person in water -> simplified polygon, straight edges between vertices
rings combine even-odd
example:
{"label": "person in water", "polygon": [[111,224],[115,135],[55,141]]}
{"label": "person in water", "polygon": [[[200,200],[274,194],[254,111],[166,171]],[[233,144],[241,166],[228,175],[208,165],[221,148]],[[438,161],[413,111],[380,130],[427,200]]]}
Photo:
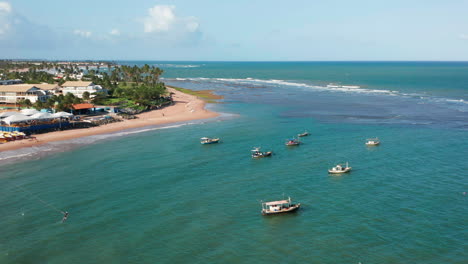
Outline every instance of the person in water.
{"label": "person in water", "polygon": [[62,222],[62,223],[66,221],[68,217],[69,213],[67,212],[62,212],[64,216],[63,215]]}

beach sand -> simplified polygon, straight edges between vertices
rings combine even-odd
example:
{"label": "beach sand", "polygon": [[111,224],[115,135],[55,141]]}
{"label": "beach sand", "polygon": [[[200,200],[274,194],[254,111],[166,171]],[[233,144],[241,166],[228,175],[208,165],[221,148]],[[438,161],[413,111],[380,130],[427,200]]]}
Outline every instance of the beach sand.
{"label": "beach sand", "polygon": [[0,144],[0,151],[6,151],[29,147],[38,146],[49,142],[69,140],[76,138],[109,133],[134,128],[171,123],[193,120],[212,118],[218,116],[219,114],[205,109],[206,102],[195,96],[183,93],[171,88],[167,88],[173,95],[174,105],[169,106],[162,109],[145,112],[137,115],[138,119],[126,120],[96,127],[81,129],[74,129],[47,133],[34,135],[37,139],[26,139]]}

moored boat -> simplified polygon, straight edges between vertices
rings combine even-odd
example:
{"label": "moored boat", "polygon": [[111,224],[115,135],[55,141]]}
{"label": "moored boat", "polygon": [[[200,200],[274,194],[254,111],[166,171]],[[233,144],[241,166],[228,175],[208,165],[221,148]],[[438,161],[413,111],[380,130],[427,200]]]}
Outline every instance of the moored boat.
{"label": "moored boat", "polygon": [[304,132],[300,134],[298,134],[298,137],[303,137],[308,136],[311,134],[307,131]]}
{"label": "moored boat", "polygon": [[345,163],[347,164],[338,164],[327,171],[330,173],[335,174],[345,173],[351,171],[352,167],[349,167],[348,162]]}
{"label": "moored boat", "polygon": [[262,152],[260,151],[260,147],[255,147],[250,151],[252,152],[251,156],[253,157],[251,158],[259,158],[268,157],[272,155],[272,151]]}
{"label": "moored boat", "polygon": [[201,137],[201,142],[199,143],[204,144],[209,144],[218,143],[220,139],[218,138],[213,138],[203,137],[202,139]]}
{"label": "moored boat", "polygon": [[370,138],[372,139],[367,139],[366,143],[364,143],[368,146],[376,146],[380,144],[380,142],[378,138]]}
{"label": "moored boat", "polygon": [[291,200],[290,196],[288,200],[284,200],[274,201],[262,203],[262,209],[261,213],[264,215],[269,215],[282,213],[286,213],[295,211],[300,208],[301,203],[293,204]]}
{"label": "moored boat", "polygon": [[287,146],[297,146],[301,144],[302,143],[298,140],[294,138],[290,139],[288,139],[285,144]]}

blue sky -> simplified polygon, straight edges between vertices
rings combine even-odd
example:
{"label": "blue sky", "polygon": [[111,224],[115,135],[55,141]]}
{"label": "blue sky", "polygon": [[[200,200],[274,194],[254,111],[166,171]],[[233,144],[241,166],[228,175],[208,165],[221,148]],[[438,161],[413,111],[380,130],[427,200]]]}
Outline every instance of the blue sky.
{"label": "blue sky", "polygon": [[86,0],[74,1],[52,0],[0,0],[0,58],[70,59],[141,60],[189,60],[258,61],[361,60],[468,60],[468,0],[449,0],[445,1],[425,0],[395,0],[313,1],[239,0],[233,1],[199,0],[195,1],[183,0],[162,1],[154,0]]}

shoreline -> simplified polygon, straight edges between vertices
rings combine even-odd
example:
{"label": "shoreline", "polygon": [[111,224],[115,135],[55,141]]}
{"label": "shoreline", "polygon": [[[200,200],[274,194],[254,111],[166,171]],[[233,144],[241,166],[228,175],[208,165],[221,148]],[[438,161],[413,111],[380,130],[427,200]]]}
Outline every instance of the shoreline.
{"label": "shoreline", "polygon": [[95,127],[80,129],[73,129],[39,134],[35,134],[36,140],[26,139],[0,144],[0,151],[10,151],[24,148],[41,146],[50,142],[61,141],[102,134],[107,134],[124,130],[149,126],[167,124],[193,120],[213,118],[219,116],[219,113],[210,111],[205,108],[206,102],[196,96],[181,92],[173,88],[168,87],[167,90],[173,94],[174,105],[169,106],[162,109],[154,110],[136,115],[138,119],[125,120]]}

